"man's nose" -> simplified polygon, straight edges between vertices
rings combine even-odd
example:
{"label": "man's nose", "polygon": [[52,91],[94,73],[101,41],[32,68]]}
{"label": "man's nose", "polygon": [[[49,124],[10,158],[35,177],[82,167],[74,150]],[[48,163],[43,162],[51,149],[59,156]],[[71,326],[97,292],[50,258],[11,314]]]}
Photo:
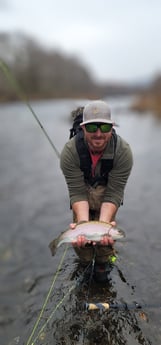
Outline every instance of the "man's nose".
{"label": "man's nose", "polygon": [[102,133],[100,129],[101,128],[97,128],[97,131],[94,133],[99,136],[102,134]]}

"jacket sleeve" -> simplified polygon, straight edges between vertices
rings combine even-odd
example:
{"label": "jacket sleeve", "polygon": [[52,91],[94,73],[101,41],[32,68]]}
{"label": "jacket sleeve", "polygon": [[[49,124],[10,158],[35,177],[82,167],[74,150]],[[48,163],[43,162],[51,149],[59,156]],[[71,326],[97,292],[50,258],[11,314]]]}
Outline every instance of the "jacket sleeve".
{"label": "jacket sleeve", "polygon": [[118,140],[119,139],[118,147],[116,150],[115,158],[114,159],[113,168],[110,172],[108,178],[108,183],[107,188],[105,192],[104,198],[104,202],[111,202],[115,204],[118,208],[120,206],[123,200],[125,187],[127,183],[132,167],[133,163],[133,157],[131,149],[128,143],[121,138],[119,136]]}
{"label": "jacket sleeve", "polygon": [[87,193],[87,189],[84,181],[84,177],[83,173],[80,169],[80,162],[78,154],[76,149],[75,142],[74,138],[73,138],[65,144],[64,148],[62,151],[60,159],[60,166],[65,178],[68,188],[71,205],[75,202],[80,201],[88,200]]}

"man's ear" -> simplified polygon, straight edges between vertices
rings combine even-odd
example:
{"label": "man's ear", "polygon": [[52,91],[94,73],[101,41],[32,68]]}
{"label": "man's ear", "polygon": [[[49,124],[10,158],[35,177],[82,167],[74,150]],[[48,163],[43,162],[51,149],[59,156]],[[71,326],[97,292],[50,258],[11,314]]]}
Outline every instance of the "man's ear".
{"label": "man's ear", "polygon": [[82,125],[81,127],[85,134],[85,125]]}

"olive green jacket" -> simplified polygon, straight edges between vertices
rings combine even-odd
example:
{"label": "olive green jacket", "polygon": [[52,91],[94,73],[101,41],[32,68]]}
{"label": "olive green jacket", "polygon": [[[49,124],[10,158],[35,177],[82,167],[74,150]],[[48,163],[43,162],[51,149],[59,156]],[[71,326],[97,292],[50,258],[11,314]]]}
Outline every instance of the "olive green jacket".
{"label": "olive green jacket", "polygon": [[[129,144],[118,135],[117,136],[117,143],[115,151],[114,146],[113,138],[108,142],[103,154],[102,159],[113,159],[113,167],[108,176],[108,183],[104,191],[102,202],[109,202],[113,203],[118,207],[119,207],[123,199],[125,187],[132,168],[133,162],[132,152]],[[84,180],[84,175],[80,168],[80,162],[75,143],[75,136],[65,144],[65,145],[62,151],[60,159],[60,165],[66,181],[68,188],[70,199],[71,205],[76,202],[81,201],[88,201],[88,189],[86,184]],[[100,159],[96,167],[95,173],[99,175],[101,164]]]}

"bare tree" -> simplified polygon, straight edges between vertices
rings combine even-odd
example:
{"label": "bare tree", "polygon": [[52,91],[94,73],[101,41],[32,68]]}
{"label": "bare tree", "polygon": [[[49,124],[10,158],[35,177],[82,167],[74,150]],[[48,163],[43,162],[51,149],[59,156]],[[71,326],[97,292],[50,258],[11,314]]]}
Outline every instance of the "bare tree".
{"label": "bare tree", "polygon": [[[86,68],[76,58],[63,55],[56,51],[46,49],[37,42],[30,38],[20,33],[10,35],[5,33],[0,33],[0,45],[1,57],[10,67],[14,73],[17,79],[30,97],[59,97],[78,96],[87,92],[95,86],[90,75]],[[1,93],[8,92],[9,97],[11,97],[11,92],[8,87],[3,90],[4,84],[4,79],[1,75],[0,89]],[[13,98],[15,93],[12,90]]]}

